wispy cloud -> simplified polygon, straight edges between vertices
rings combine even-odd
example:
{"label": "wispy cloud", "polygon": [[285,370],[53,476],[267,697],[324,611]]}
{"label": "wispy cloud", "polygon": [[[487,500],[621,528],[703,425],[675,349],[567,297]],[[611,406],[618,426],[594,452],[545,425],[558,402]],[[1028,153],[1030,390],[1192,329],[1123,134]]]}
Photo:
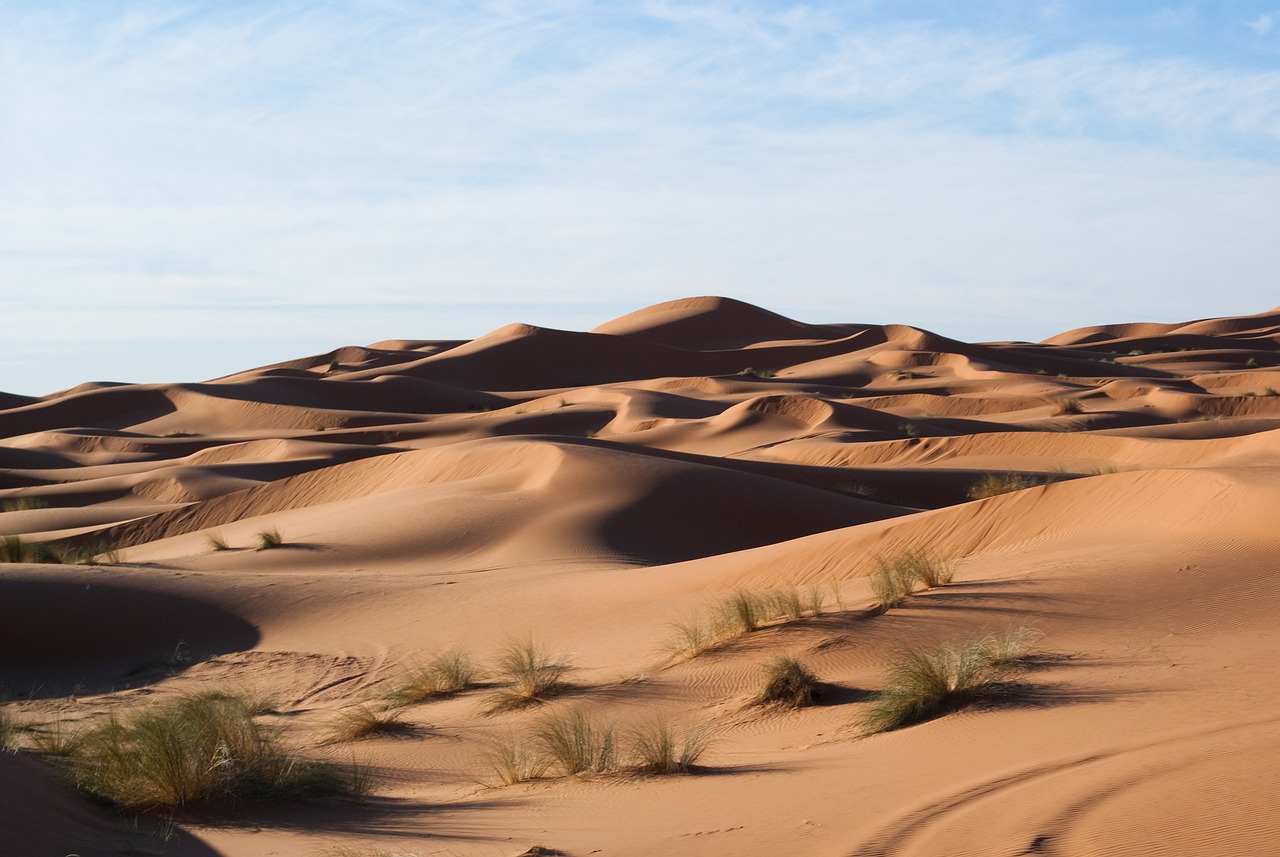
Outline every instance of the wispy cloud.
{"label": "wispy cloud", "polygon": [[[1077,3],[1044,4],[1015,19],[966,23],[948,5],[861,3],[640,2],[363,3],[44,4],[0,10],[0,277],[42,336],[90,336],[94,322],[53,324],[78,303],[137,311],[133,334],[178,329],[211,341],[220,336],[193,308],[214,305],[236,313],[267,305],[359,305],[543,304],[565,308],[608,298],[625,308],[690,293],[724,292],[810,317],[906,321],[991,335],[1044,334],[1070,323],[1144,312],[1194,315],[1228,295],[1236,312],[1267,300],[1279,255],[1266,229],[1280,214],[1280,73],[1239,51],[1192,50],[1172,36],[1163,51],[1150,41],[1191,26],[1173,12],[1211,17],[1208,7],[1145,6],[1129,24],[1140,36],[1090,26]],[[315,333],[348,342],[339,317],[314,308]],[[449,336],[448,330],[388,330],[385,336]],[[151,317],[155,304],[192,308]],[[258,330],[245,316],[235,316],[237,330]],[[1011,327],[981,329],[997,316]]]}

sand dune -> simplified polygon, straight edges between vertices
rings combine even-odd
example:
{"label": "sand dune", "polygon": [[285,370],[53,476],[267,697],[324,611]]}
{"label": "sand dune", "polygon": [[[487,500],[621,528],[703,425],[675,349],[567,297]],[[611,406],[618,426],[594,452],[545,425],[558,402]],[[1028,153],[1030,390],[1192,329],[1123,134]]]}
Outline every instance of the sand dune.
{"label": "sand dune", "polygon": [[[1177,323],[1106,323],[1031,342],[965,343],[907,325],[805,324],[729,298],[696,297],[641,309],[584,333],[513,324],[471,341],[397,340],[341,348],[196,384],[87,384],[42,398],[0,395],[0,530],[11,562],[0,564],[0,674],[19,752],[0,754],[0,854],[319,854],[520,854],[536,844],[570,855],[1272,854],[1280,783],[1275,558],[1280,547],[1280,311]],[[353,758],[374,772],[375,795],[365,803],[209,807],[177,814],[178,839],[156,844],[156,812],[137,823],[84,801],[41,755],[40,734],[95,725],[188,692],[251,688],[274,701],[264,716],[304,758]],[[902,647],[1020,629],[1035,643],[1033,666],[1005,696],[900,730],[867,736],[861,726]],[[694,772],[668,777],[604,771],[497,786],[490,748],[575,710],[616,727],[619,740],[655,721],[703,729],[711,742]],[[381,706],[410,669],[446,649],[464,649],[480,664],[482,686],[403,708],[393,731],[337,745],[326,743],[339,716],[356,704]],[[786,620],[777,605],[756,629],[696,657],[674,654],[679,625],[694,628],[734,593],[784,594],[793,590],[822,611]],[[560,694],[524,709],[485,713],[504,644],[531,639],[571,665]],[[883,563],[915,550],[953,563],[955,579],[881,610],[869,579]],[[793,710],[753,706],[764,664],[782,652],[799,657],[824,683],[817,705]],[[283,543],[260,551],[265,532]]]}

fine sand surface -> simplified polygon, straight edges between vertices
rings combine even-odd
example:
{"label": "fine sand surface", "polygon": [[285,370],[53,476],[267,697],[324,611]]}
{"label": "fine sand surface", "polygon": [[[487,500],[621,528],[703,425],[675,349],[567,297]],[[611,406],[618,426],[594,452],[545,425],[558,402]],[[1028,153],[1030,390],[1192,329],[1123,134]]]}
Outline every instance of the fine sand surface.
{"label": "fine sand surface", "polygon": [[[1040,343],[964,343],[904,325],[803,324],[733,300],[702,297],[645,308],[584,334],[513,324],[470,342],[392,341],[338,350],[198,384],[89,384],[39,399],[0,395],[0,531],[33,542],[116,545],[89,564],[0,564],[0,672],[9,714],[27,727],[17,753],[0,753],[0,855],[519,855],[535,844],[568,855],[1244,855],[1280,853],[1280,312],[1170,324],[1117,324],[1070,331]],[[29,739],[53,728],[78,729],[196,690],[249,689],[272,700],[267,722],[305,757],[363,764],[374,775],[373,795],[362,803],[234,805],[134,818],[113,814],[72,792]],[[1037,656],[1016,692],[910,728],[867,737],[860,723],[903,647],[1028,628]],[[490,749],[571,710],[628,732],[656,722],[703,730],[711,744],[690,774],[558,774],[500,787]],[[792,586],[822,599],[822,615],[774,622],[692,660],[670,655],[673,628],[736,592],[778,593]],[[354,741],[326,743],[338,719],[355,704],[380,706],[405,673],[448,649],[471,653],[485,686],[403,708],[395,730]],[[570,665],[561,694],[521,710],[485,713],[503,646],[530,639]],[[867,578],[880,559],[922,550],[954,562],[955,580],[878,612]],[[752,705],[766,661],[792,653],[825,683],[816,706],[794,710]],[[991,473],[1025,477],[979,500],[970,491]],[[254,550],[268,529],[283,536],[279,549]]]}

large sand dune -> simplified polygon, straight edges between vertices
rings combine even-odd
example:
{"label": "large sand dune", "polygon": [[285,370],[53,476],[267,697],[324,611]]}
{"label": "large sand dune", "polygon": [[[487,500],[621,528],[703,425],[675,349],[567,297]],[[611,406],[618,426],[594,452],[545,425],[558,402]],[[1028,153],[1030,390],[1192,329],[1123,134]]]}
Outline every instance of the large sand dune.
{"label": "large sand dune", "polygon": [[[1066,332],[1042,342],[963,343],[905,325],[803,324],[737,301],[707,296],[647,307],[582,334],[513,324],[472,341],[387,340],[185,385],[91,384],[38,399],[0,394],[0,533],[79,548],[95,558],[82,565],[13,562],[0,565],[0,673],[23,750],[0,756],[0,855],[520,854],[536,844],[570,855],[1231,855],[1279,853],[1280,819],[1280,591],[1274,586],[1280,534],[1280,312],[1170,324],[1110,324]],[[31,735],[97,723],[191,691],[249,687],[274,700],[266,719],[306,756],[357,760],[376,774],[374,796],[362,804],[230,806],[134,822],[84,800],[54,774]],[[901,730],[868,736],[859,725],[904,646],[1029,628],[1038,654],[1018,693]],[[658,720],[703,729],[711,741],[695,772],[667,777],[619,773],[554,776],[498,788],[487,754],[492,744],[573,709],[626,731]],[[572,663],[564,693],[526,709],[485,714],[483,688],[404,708],[396,731],[341,744],[323,743],[339,715],[359,703],[379,703],[409,668],[446,649],[463,649],[489,670],[505,644],[531,638]],[[775,621],[699,658],[672,657],[673,628],[735,592],[782,592],[793,586],[818,593],[823,615]],[[956,579],[881,611],[867,581],[880,560],[923,549],[954,563]],[[825,684],[818,705],[794,710],[752,706],[763,664],[782,652],[798,656]],[[256,551],[262,532],[275,530],[284,544]]]}

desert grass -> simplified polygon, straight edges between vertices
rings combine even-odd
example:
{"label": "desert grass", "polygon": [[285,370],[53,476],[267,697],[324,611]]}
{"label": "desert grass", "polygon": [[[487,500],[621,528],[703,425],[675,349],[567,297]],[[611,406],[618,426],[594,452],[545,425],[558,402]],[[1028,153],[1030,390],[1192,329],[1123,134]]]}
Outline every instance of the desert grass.
{"label": "desert grass", "polygon": [[120,563],[120,553],[110,542],[101,541],[79,545],[71,545],[64,542],[28,542],[18,535],[0,536],[0,562],[47,564],[91,564],[101,556],[103,563]]}
{"label": "desert grass", "polygon": [[1080,399],[1072,397],[1066,397],[1056,401],[1053,413],[1054,416],[1075,415],[1083,413],[1083,407]]}
{"label": "desert grass", "polygon": [[0,751],[12,752],[18,748],[20,741],[20,736],[25,729],[10,707],[6,705],[0,705]]}
{"label": "desert grass", "polygon": [[497,662],[497,678],[505,684],[486,698],[487,711],[491,713],[522,708],[532,705],[539,704],[563,689],[562,678],[571,667],[530,641],[509,643]]}
{"label": "desert grass", "polygon": [[794,586],[771,592],[766,595],[768,607],[771,613],[788,621],[797,621],[805,617],[806,609],[805,601],[798,588]]}
{"label": "desert grass", "polygon": [[358,740],[375,735],[393,733],[404,728],[404,724],[400,719],[401,709],[376,708],[368,704],[358,704],[343,710],[330,730],[324,742],[332,744]]}
{"label": "desert grass", "polygon": [[0,503],[0,511],[9,512],[25,511],[48,508],[48,502],[42,498],[26,496],[8,499]]}
{"label": "desert grass", "polygon": [[230,550],[230,546],[225,539],[220,533],[209,533],[205,539],[205,543],[212,551],[217,552]]}
{"label": "desert grass", "polygon": [[968,499],[973,500],[983,499],[1033,487],[1043,484],[1043,479],[1027,474],[1008,472],[1006,473],[987,473],[971,486],[967,494]]}
{"label": "desert grass", "polygon": [[260,551],[278,548],[284,544],[283,536],[277,527],[272,529],[260,531],[258,534],[259,545],[257,550]]}
{"label": "desert grass", "polygon": [[370,780],[361,770],[329,763],[303,760],[283,747],[276,733],[257,724],[243,698],[227,693],[204,693],[180,697],[123,721],[115,718],[87,733],[77,749],[63,763],[76,786],[89,795],[121,808],[136,810],[180,807],[228,799],[284,799],[307,800],[361,796],[367,792]]}
{"label": "desert grass", "polygon": [[465,690],[473,686],[478,678],[478,672],[468,654],[458,650],[451,650],[435,656],[425,664],[414,668],[394,687],[385,696],[387,703],[397,706],[408,706]]}
{"label": "desert grass", "polygon": [[1027,667],[1029,632],[1021,629],[1003,635],[983,635],[958,644],[937,643],[930,646],[900,651],[889,669],[884,686],[861,723],[866,735],[895,730],[936,718],[968,706],[991,699],[1010,690],[1011,679]]}
{"label": "desert grass", "polygon": [[540,778],[548,769],[549,763],[543,754],[529,740],[517,736],[513,733],[508,733],[502,736],[493,738],[487,742],[483,755],[490,769],[496,777],[498,785],[507,786]]}
{"label": "desert grass", "polygon": [[33,727],[30,731],[31,750],[39,754],[56,758],[66,758],[74,756],[84,744],[88,731],[85,726],[70,726],[60,718],[52,722]]}
{"label": "desert grass", "polygon": [[954,564],[925,551],[910,551],[892,556],[876,556],[876,570],[869,576],[878,609],[885,610],[899,606],[913,594],[918,583],[928,590],[951,583],[954,573]]}
{"label": "desert grass", "polygon": [[629,735],[628,748],[631,758],[629,769],[638,773],[653,775],[672,775],[691,771],[709,746],[709,731],[701,727],[686,728],[678,732],[662,720],[650,724],[633,728]]}
{"label": "desert grass", "polygon": [[534,736],[545,760],[557,767],[566,777],[586,772],[604,773],[615,770],[618,762],[615,752],[614,728],[595,724],[580,711],[576,710],[546,718],[536,728]]}
{"label": "desert grass", "polygon": [[762,687],[754,702],[759,705],[773,705],[796,708],[812,705],[820,687],[820,682],[799,660],[789,655],[779,655],[768,663],[764,669]]}
{"label": "desert grass", "polygon": [[[826,599],[821,587],[813,586],[804,594],[794,586],[772,591],[754,592],[739,590],[726,597],[713,607],[708,614],[695,614],[687,620],[670,624],[671,634],[662,649],[675,661],[686,661],[723,647],[770,624],[778,622],[788,623],[822,615]],[[843,609],[837,584],[831,584],[836,603]]]}

